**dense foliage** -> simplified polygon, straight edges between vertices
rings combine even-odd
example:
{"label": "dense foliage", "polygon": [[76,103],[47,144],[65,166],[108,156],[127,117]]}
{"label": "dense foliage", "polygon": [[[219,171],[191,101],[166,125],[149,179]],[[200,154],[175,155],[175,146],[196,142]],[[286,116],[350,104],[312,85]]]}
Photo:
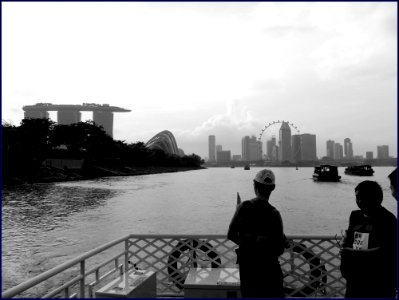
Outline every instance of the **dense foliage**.
{"label": "dense foliage", "polygon": [[123,141],[118,141],[106,134],[102,127],[98,127],[91,121],[77,123],[69,125],[59,125],[49,119],[22,119],[20,126],[4,123],[2,125],[2,167],[3,175],[17,174],[21,172],[32,173],[41,166],[46,158],[66,158],[83,159],[97,163],[106,163],[110,165],[145,167],[149,166],[182,167],[198,167],[205,162],[196,154],[181,156],[171,155],[160,150],[147,148],[143,142],[127,144]]}

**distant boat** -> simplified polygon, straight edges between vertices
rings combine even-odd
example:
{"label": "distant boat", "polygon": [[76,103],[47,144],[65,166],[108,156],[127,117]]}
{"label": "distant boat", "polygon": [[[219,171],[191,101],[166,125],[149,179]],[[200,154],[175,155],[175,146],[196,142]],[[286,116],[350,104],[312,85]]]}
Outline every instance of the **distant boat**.
{"label": "distant boat", "polygon": [[338,169],[336,166],[328,165],[321,165],[315,167],[313,175],[313,180],[316,181],[335,182],[339,181],[341,177],[341,176],[338,175]]}
{"label": "distant boat", "polygon": [[356,166],[349,166],[345,169],[344,173],[348,175],[365,176],[373,176],[374,172],[374,171],[370,165],[360,165]]}
{"label": "distant boat", "polygon": [[235,168],[235,165],[232,165],[229,167],[234,168]]}
{"label": "distant boat", "polygon": [[244,168],[244,170],[250,170],[250,166],[249,165],[245,165]]}

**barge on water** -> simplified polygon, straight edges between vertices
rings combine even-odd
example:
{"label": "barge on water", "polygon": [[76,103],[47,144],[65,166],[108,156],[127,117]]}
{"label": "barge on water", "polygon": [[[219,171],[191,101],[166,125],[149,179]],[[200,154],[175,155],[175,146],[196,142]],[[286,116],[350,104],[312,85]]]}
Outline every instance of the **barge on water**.
{"label": "barge on water", "polygon": [[[131,234],[98,247],[64,263],[12,288],[2,292],[2,298],[22,297],[65,298],[126,297],[154,297],[225,298],[239,298],[239,276],[235,250],[238,246],[223,235],[139,235]],[[279,258],[284,277],[286,297],[304,297],[343,298],[345,293],[345,282],[340,273],[339,240],[334,236],[287,235],[288,242],[285,251]]]}
{"label": "barge on water", "polygon": [[349,166],[345,169],[344,173],[348,175],[365,176],[373,176],[374,172],[374,171],[371,166],[372,165],[358,165],[356,166]]}
{"label": "barge on water", "polygon": [[338,168],[337,166],[327,165],[319,165],[321,166],[316,166],[314,170],[313,176],[312,176],[314,181],[332,182],[336,182],[340,180],[341,178],[342,177],[338,175]]}

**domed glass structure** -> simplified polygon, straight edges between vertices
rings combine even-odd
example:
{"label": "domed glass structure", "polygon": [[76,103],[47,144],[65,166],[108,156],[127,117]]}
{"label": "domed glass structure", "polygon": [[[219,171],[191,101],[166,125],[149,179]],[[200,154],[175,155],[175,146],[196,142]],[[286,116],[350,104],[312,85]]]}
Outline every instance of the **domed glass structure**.
{"label": "domed glass structure", "polygon": [[151,149],[158,149],[162,150],[166,153],[170,154],[179,155],[183,154],[184,156],[184,152],[180,149],[177,146],[176,140],[171,132],[167,130],[165,130],[152,137],[145,145],[145,146]]}

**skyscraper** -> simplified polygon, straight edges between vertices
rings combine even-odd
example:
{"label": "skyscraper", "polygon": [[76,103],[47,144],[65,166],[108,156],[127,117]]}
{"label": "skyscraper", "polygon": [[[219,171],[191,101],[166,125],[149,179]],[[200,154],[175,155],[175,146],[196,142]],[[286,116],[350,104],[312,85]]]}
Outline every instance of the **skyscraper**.
{"label": "skyscraper", "polygon": [[217,162],[227,162],[231,161],[231,151],[229,150],[225,151],[219,150],[221,151],[217,151],[216,158],[217,156]]}
{"label": "skyscraper", "polygon": [[214,135],[210,135],[208,138],[209,150],[209,161],[211,162],[215,162],[216,160],[216,144],[215,137]]}
{"label": "skyscraper", "polygon": [[292,157],[294,161],[298,161],[302,160],[301,147],[301,135],[297,134],[296,135],[292,135],[292,144],[291,142],[292,148]]}
{"label": "skyscraper", "polygon": [[353,148],[351,140],[349,138],[345,138],[344,141],[344,150],[345,158],[348,159],[353,159]]}
{"label": "skyscraper", "polygon": [[273,152],[274,148],[276,145],[276,138],[273,136],[271,139],[266,142],[266,149],[267,158],[270,160],[276,160],[274,159],[273,158]]}
{"label": "skyscraper", "polygon": [[316,135],[312,134],[301,134],[301,138],[300,140],[301,144],[301,148],[300,150],[301,154],[300,158],[304,161],[312,161],[317,160],[316,139]]}
{"label": "skyscraper", "polygon": [[334,160],[341,160],[343,157],[343,146],[339,143],[335,143],[334,146],[334,151],[333,156]]}
{"label": "skyscraper", "polygon": [[373,159],[373,152],[371,151],[367,151],[366,154],[366,159]]}
{"label": "skyscraper", "polygon": [[250,138],[249,136],[246,136],[242,138],[242,160],[244,161],[248,161],[249,159],[249,152],[250,152],[249,148]]}
{"label": "skyscraper", "polygon": [[262,160],[262,143],[261,141],[257,141],[255,137],[255,140],[252,140],[250,143],[249,161],[257,161]]}
{"label": "skyscraper", "polygon": [[302,134],[298,135],[292,135],[292,150],[293,160],[296,161],[313,161],[317,159],[316,148],[316,135],[312,134]]}
{"label": "skyscraper", "polygon": [[388,159],[389,157],[389,146],[387,145],[380,145],[382,146],[377,146],[377,159]]}
{"label": "skyscraper", "polygon": [[291,131],[290,127],[288,123],[283,121],[279,131],[279,160],[282,161],[291,161],[292,159],[291,138]]}
{"label": "skyscraper", "polygon": [[332,159],[334,159],[334,144],[335,144],[334,140],[327,140],[326,147],[326,156]]}
{"label": "skyscraper", "polygon": [[259,140],[258,142],[255,136],[248,137],[250,136],[246,136],[242,138],[242,160],[245,161],[253,161],[260,160],[262,156],[262,144]]}

